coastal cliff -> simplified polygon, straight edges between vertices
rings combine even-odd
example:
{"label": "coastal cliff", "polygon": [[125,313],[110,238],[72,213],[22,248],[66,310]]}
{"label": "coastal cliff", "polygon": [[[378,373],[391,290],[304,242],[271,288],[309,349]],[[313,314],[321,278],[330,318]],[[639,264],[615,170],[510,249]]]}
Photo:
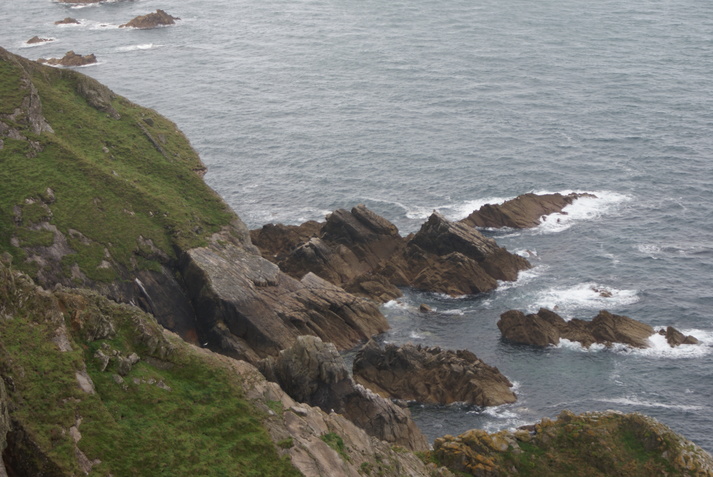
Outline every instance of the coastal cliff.
{"label": "coastal cliff", "polygon": [[[351,381],[338,362],[336,350],[351,347],[389,328],[375,301],[352,294],[313,272],[293,277],[260,255],[241,219],[201,180],[206,167],[175,125],[152,110],[139,107],[94,80],[73,71],[40,65],[0,49],[0,412],[0,475],[306,475],[451,476],[442,464],[473,475],[507,475],[496,463],[484,474],[473,462],[460,460],[460,448],[445,437],[431,454],[409,416]],[[529,265],[463,227],[433,215],[407,252],[421,264],[431,247],[441,259],[472,270],[488,284],[513,278]],[[685,474],[687,468],[709,469],[709,455],[697,451],[664,455],[671,475]],[[348,384],[339,401],[323,401],[322,396],[284,389],[300,373],[322,379],[302,384],[330,391]],[[364,398],[397,423],[380,425],[347,418],[347,408],[365,409]],[[488,257],[501,255],[513,263],[508,276],[498,277]],[[312,355],[300,352],[308,347],[333,358],[335,367],[325,368],[320,360],[306,365]],[[570,439],[568,450],[550,449],[565,459],[590,441]],[[517,444],[526,458],[542,455],[538,448]],[[651,433],[629,436],[635,446],[645,446]],[[596,433],[601,423],[589,419],[581,428]],[[454,294],[481,290],[460,288],[446,291]],[[338,236],[332,231],[321,236],[327,240]],[[404,267],[423,277],[423,269]],[[377,230],[382,235],[392,235],[388,227]],[[404,285],[397,280],[375,284]],[[363,290],[374,284],[360,280]]]}

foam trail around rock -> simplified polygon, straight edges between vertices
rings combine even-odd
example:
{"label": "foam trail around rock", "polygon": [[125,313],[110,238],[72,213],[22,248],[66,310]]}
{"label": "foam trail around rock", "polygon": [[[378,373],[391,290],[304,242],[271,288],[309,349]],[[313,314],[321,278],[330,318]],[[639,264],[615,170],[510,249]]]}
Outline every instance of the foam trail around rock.
{"label": "foam trail around rock", "polygon": [[[596,311],[602,309],[613,310],[618,307],[633,304],[639,300],[638,291],[630,289],[619,289],[592,282],[587,282],[564,288],[555,287],[542,291],[535,296],[527,312],[535,312],[540,308],[544,307],[556,312],[566,319],[574,318],[575,313],[581,314],[583,310],[592,310]],[[582,319],[582,316],[575,316]]]}

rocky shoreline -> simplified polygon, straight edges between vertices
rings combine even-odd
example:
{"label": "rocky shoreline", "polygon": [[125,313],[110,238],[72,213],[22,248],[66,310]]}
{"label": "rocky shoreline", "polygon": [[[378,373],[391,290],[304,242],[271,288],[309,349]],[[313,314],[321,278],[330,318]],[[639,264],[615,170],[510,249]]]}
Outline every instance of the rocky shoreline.
{"label": "rocky shoreline", "polygon": [[[370,339],[386,331],[389,325],[378,307],[408,287],[456,296],[488,292],[532,266],[525,258],[510,253],[467,222],[452,222],[434,212],[416,233],[403,238],[393,224],[361,205],[331,213],[324,223],[311,222],[298,226],[269,225],[252,232],[202,180],[205,167],[175,125],[153,111],[136,106],[90,78],[70,70],[48,68],[0,49],[0,61],[9,78],[8,105],[0,111],[0,153],[16,173],[9,180],[8,214],[1,215],[3,232],[0,298],[3,333],[0,337],[0,435],[8,474],[68,475],[109,462],[122,465],[79,426],[107,439],[91,422],[101,418],[90,411],[116,394],[144,399],[138,389],[148,389],[144,409],[157,409],[187,383],[178,368],[220,374],[225,367],[237,373],[246,395],[254,397],[275,444],[268,449],[285,455],[305,475],[452,475],[434,462],[474,475],[507,475],[511,461],[479,451],[484,444],[499,452],[526,452],[527,436],[496,438],[476,430],[463,437],[437,440],[433,452],[408,412],[390,399],[440,403],[467,402],[482,407],[515,401],[509,380],[469,351],[411,346],[380,346]],[[522,336],[538,336],[531,344],[546,346],[563,338],[603,344],[618,342],[641,347],[654,331],[647,325],[603,312],[590,327],[543,310],[533,318],[516,311],[504,313],[503,328],[516,330],[533,324],[537,329],[507,335],[515,343]],[[57,376],[57,401],[67,413],[50,424],[17,410],[44,402],[32,394],[27,376]],[[517,207],[519,224],[538,224],[545,210],[559,211],[578,197],[527,196],[502,208]],[[36,358],[42,372],[25,373],[26,361],[39,342],[51,360]],[[351,376],[338,352],[364,343]],[[679,465],[710,469],[706,456],[695,451]],[[175,418],[191,408],[189,399],[177,403]],[[550,434],[543,423],[534,433],[536,443]],[[120,425],[124,415],[111,415],[103,426]],[[36,164],[43,164],[41,188],[34,181]],[[693,342],[672,329],[671,342]],[[417,459],[412,451],[425,452],[432,465]],[[25,319],[44,331],[37,336]],[[682,454],[669,451],[671,465]],[[586,431],[577,445],[587,447]],[[157,325],[180,334],[183,342]],[[206,425],[222,424],[212,416]],[[199,405],[211,399],[201,394]]]}

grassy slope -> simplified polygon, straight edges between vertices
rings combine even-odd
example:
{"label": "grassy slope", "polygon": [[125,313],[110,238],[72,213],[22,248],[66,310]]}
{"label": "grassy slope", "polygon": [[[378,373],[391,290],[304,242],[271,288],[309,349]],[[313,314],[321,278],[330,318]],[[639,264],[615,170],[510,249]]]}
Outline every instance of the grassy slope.
{"label": "grassy slope", "polygon": [[[4,138],[4,146],[0,152],[0,253],[5,251],[16,257],[15,265],[31,273],[33,266],[24,262],[27,247],[52,244],[53,235],[48,230],[33,230],[33,225],[46,218],[66,236],[71,228],[90,238],[89,244],[70,238],[68,244],[78,253],[64,257],[67,269],[76,262],[90,279],[107,281],[117,278],[115,269],[96,268],[106,257],[105,248],[115,263],[128,269],[156,267],[155,258],[137,245],[138,235],[149,238],[169,257],[175,256],[175,249],[199,245],[205,237],[236,217],[194,171],[203,168],[198,156],[174,124],[151,110],[139,107],[120,97],[114,97],[110,105],[122,116],[118,120],[90,105],[78,91],[93,87],[93,81],[74,71],[51,68],[20,60],[23,68],[0,57],[0,114],[8,114],[18,108],[30,91],[21,84],[22,76],[29,73],[42,101],[43,114],[55,132],[34,135],[19,117],[14,122],[6,120],[30,140],[39,142],[43,149],[34,158],[28,141]],[[48,188],[54,190],[55,202],[27,204],[27,199],[42,199]],[[13,209],[16,205],[22,209],[22,223],[15,223]],[[13,235],[20,240],[20,248],[9,245]]]}
{"label": "grassy slope", "polygon": [[[80,474],[70,430],[78,421],[81,437],[77,446],[91,460],[102,460],[92,468],[92,475],[190,475],[299,476],[287,460],[279,458],[274,446],[261,423],[262,416],[243,396],[239,377],[217,361],[197,353],[177,338],[166,337],[152,317],[132,307],[111,302],[94,293],[78,291],[58,291],[51,294],[38,292],[30,281],[0,265],[0,311],[6,317],[0,320],[0,373],[5,381],[14,383],[10,395],[13,418],[19,422],[30,437],[67,476]],[[113,360],[104,372],[94,355],[98,349],[109,355],[115,351],[124,357],[135,351],[142,357],[120,384],[116,382],[117,361]],[[96,394],[88,394],[78,387],[75,373],[85,367],[95,384]],[[68,331],[72,350],[62,352],[52,340],[63,323]],[[107,334],[95,330],[115,329]]]}

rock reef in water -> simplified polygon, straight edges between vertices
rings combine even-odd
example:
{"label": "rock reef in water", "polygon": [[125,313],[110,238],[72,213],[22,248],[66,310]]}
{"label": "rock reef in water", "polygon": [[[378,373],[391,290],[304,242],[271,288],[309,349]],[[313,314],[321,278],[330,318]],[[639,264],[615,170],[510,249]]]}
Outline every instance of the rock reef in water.
{"label": "rock reef in water", "polygon": [[424,451],[429,447],[425,437],[413,421],[408,410],[404,409],[356,384],[350,375],[341,357],[333,344],[323,342],[318,338],[310,336],[301,336],[294,345],[283,351],[275,358],[269,358],[259,364],[259,368],[267,378],[278,383],[293,399],[318,407],[327,412],[335,412],[344,416],[370,435],[414,451]]}
{"label": "rock reef in water", "polygon": [[65,19],[57,21],[54,22],[55,25],[72,24],[77,24],[81,23],[76,19],[71,17],[66,17]]}
{"label": "rock reef in water", "polygon": [[431,404],[448,404],[459,402],[484,407],[516,402],[516,397],[512,390],[512,384],[498,369],[483,362],[472,352],[465,350],[451,351],[433,347],[416,346],[410,343],[400,346],[388,344],[383,349],[372,339],[358,352],[353,364],[354,379],[359,383],[385,397]]}
{"label": "rock reef in water", "polygon": [[155,28],[161,26],[174,25],[176,20],[180,20],[180,18],[171,16],[161,9],[157,9],[157,11],[146,15],[138,16],[125,24],[120,25],[120,28],[125,28],[148,29]]}
{"label": "rock reef in water", "polygon": [[35,36],[28,40],[27,40],[26,44],[36,44],[49,42],[53,41],[53,39],[41,38],[39,36]]}
{"label": "rock reef in water", "polygon": [[572,193],[564,195],[558,193],[537,195],[532,193],[522,195],[498,205],[487,204],[460,221],[464,224],[475,227],[500,228],[504,227],[517,228],[528,228],[535,227],[541,223],[542,217],[554,213],[560,213],[564,207],[571,204],[577,199],[583,197],[597,197],[587,193]]}
{"label": "rock reef in water", "polygon": [[[616,343],[627,345],[636,348],[646,348],[650,346],[649,338],[656,333],[652,327],[646,324],[625,316],[612,314],[603,310],[591,321],[575,319],[567,321],[556,313],[547,309],[541,308],[538,313],[526,315],[519,310],[511,310],[502,314],[497,324],[504,339],[513,343],[544,347],[558,344],[563,339],[579,342],[586,348],[594,344],[602,344],[609,347]],[[669,326],[666,331],[661,333],[666,336],[668,342],[672,347],[684,344],[698,344],[698,340],[692,336],[686,336]]]}
{"label": "rock reef in water", "polygon": [[512,254],[473,228],[449,221],[436,212],[426,221],[417,233],[405,238],[401,237],[395,225],[360,204],[350,211],[340,209],[329,215],[325,223],[308,222],[300,226],[268,225],[251,232],[252,241],[261,251],[264,257],[278,264],[281,269],[295,277],[311,272],[351,292],[384,302],[402,295],[397,287],[411,287],[421,290],[448,294],[453,296],[486,292],[496,288],[498,280],[512,281],[517,279],[519,271],[530,268],[529,262],[520,256]]}
{"label": "rock reef in water", "polygon": [[543,419],[540,423],[513,431],[502,431],[492,434],[479,430],[472,430],[457,436],[445,436],[435,440],[432,455],[436,461],[454,471],[476,476],[513,476],[528,475],[545,476],[564,475],[657,477],[662,475],[713,476],[713,458],[695,444],[679,436],[666,426],[651,418],[638,414],[623,414],[615,411],[595,412],[577,415],[564,410],[555,421]]}
{"label": "rock reef in water", "polygon": [[72,67],[83,66],[97,62],[96,56],[94,54],[82,55],[77,54],[73,51],[68,51],[64,57],[59,59],[55,58],[46,59],[42,58],[36,60],[40,63],[45,63],[54,66],[59,66]]}

